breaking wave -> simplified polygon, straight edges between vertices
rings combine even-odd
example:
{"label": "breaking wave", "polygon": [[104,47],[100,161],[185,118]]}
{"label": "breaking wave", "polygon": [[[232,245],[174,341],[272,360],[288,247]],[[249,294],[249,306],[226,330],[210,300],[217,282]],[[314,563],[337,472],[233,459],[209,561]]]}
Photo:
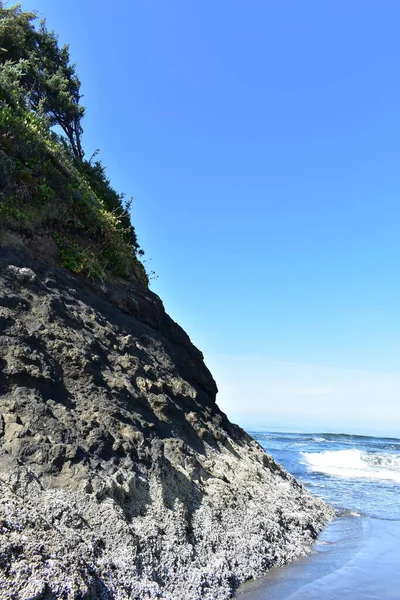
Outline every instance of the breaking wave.
{"label": "breaking wave", "polygon": [[357,478],[394,481],[400,483],[400,456],[395,454],[366,452],[356,449],[316,452],[302,452],[303,462],[310,471],[322,473],[343,478]]}

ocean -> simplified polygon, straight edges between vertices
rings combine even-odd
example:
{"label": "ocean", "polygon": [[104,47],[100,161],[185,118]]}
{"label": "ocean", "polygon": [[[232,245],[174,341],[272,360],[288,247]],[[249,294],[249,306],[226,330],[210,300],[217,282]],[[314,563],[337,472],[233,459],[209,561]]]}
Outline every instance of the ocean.
{"label": "ocean", "polygon": [[325,500],[336,510],[337,518],[322,532],[311,554],[283,567],[270,569],[266,576],[243,585],[237,593],[237,600],[400,600],[400,437],[377,437],[339,433],[295,433],[246,428],[248,432],[293,475],[305,485],[309,491]]}

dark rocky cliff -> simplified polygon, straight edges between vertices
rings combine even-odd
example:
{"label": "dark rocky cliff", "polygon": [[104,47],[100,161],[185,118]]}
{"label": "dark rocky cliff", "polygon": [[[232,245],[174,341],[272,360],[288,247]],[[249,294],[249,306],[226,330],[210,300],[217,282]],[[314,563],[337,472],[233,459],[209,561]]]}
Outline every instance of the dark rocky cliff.
{"label": "dark rocky cliff", "polygon": [[238,583],[304,553],[332,513],[324,503],[310,495],[241,429],[231,424],[215,403],[217,387],[199,352],[185,333],[166,313],[158,296],[136,283],[91,284],[52,264],[33,260],[27,248],[13,244],[0,249],[0,599],[129,599],[160,598],[167,600],[228,599]]}

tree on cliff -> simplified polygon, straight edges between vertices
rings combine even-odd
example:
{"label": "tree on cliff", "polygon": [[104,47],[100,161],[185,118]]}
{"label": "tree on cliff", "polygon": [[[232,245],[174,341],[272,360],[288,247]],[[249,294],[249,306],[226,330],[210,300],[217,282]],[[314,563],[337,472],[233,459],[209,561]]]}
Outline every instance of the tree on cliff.
{"label": "tree on cliff", "polygon": [[81,98],[80,89],[81,83],[75,71],[75,65],[70,63],[69,48],[67,44],[59,48],[58,39],[55,33],[47,30],[45,21],[41,21],[39,27],[35,28],[36,15],[22,10],[20,4],[11,8],[5,8],[0,1],[0,64],[3,65],[11,60],[14,64],[22,61],[23,71],[20,81],[26,100],[35,111],[44,113],[49,120],[51,126],[59,126],[66,137],[75,158],[79,160],[83,160],[84,154],[81,141],[82,129],[81,121],[84,115],[84,108],[80,103]]}
{"label": "tree on cliff", "polygon": [[125,277],[133,274],[147,285],[148,277],[137,256],[142,255],[129,214],[130,203],[123,202],[124,195],[113,189],[101,161],[86,160],[82,144],[82,121],[85,111],[81,103],[80,82],[70,58],[68,44],[60,47],[56,33],[48,30],[44,21],[38,23],[36,14],[22,10],[20,4],[7,9],[0,0],[0,227],[6,226],[21,230],[44,228],[44,233],[51,232],[58,244],[63,265],[76,272],[87,272],[91,277],[104,278],[106,271]]}

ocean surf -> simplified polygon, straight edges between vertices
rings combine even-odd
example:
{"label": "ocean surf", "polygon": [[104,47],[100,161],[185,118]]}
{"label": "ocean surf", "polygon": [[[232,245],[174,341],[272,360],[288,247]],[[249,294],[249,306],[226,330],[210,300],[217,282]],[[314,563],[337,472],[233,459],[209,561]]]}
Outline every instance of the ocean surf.
{"label": "ocean surf", "polygon": [[288,433],[253,429],[248,432],[290,472],[311,491],[331,504],[336,510],[337,518],[320,536],[312,554],[284,567],[272,569],[265,577],[245,584],[237,593],[238,600],[396,600],[400,597],[400,506],[398,485],[400,481],[400,439],[338,433]]}

